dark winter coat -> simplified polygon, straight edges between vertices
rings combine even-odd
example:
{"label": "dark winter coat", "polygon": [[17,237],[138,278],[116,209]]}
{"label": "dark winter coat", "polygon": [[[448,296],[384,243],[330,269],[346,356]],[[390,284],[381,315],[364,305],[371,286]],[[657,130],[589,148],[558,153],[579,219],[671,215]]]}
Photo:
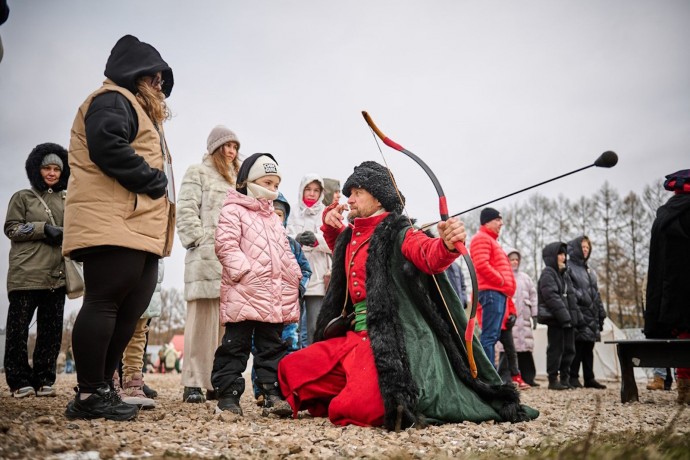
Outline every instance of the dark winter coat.
{"label": "dark winter coat", "polygon": [[[401,247],[409,225],[409,220],[394,211],[378,225],[371,238],[366,265],[367,327],[379,379],[379,385],[385,408],[384,424],[389,430],[395,426],[399,409],[402,427],[418,426],[430,418],[439,421],[485,420],[520,421],[536,417],[538,412],[519,404],[519,395],[511,385],[503,385],[491,364],[483,353],[478,340],[474,339],[474,350],[479,372],[478,379],[471,378],[462,339],[451,329],[446,311],[432,277],[421,272],[402,255]],[[346,293],[345,252],[352,235],[352,228],[347,228],[338,237],[334,251],[332,278],[317,323],[316,340],[322,340],[324,327],[332,319],[341,314]],[[457,327],[464,331],[468,320],[445,274],[436,275]],[[347,314],[354,309],[348,295]]]}
{"label": "dark winter coat", "polygon": [[575,330],[575,341],[596,342],[601,341],[601,334],[606,314],[599,292],[596,273],[588,267],[589,255],[585,260],[582,248],[582,242],[585,237],[581,236],[568,243],[568,271],[572,281],[577,305],[582,315],[583,321]]}
{"label": "dark winter coat", "polygon": [[555,242],[547,245],[542,252],[543,260],[545,265],[538,282],[538,322],[550,326],[557,326],[565,328],[576,327],[581,323],[582,316],[576,303],[571,280],[566,270],[560,270],[558,266],[558,253],[561,248],[567,251],[567,245],[562,242]]}
{"label": "dark winter coat", "polygon": [[666,338],[676,336],[679,332],[690,331],[690,194],[676,194],[657,210],[657,215],[652,227],[651,233],[644,333],[649,338]]}
{"label": "dark winter coat", "polygon": [[[65,286],[64,263],[60,246],[48,244],[44,230],[46,224],[53,225],[44,206],[31,190],[26,189],[15,192],[8,205],[4,231],[6,235],[11,241],[7,279],[7,291],[53,289]],[[70,174],[67,151],[57,144],[47,143],[38,146],[31,152],[26,162],[26,173],[32,188],[41,196],[51,210],[56,226],[63,227],[65,192]],[[50,190],[40,173],[42,160],[48,153],[54,153],[61,158],[63,165],[59,182]]]}

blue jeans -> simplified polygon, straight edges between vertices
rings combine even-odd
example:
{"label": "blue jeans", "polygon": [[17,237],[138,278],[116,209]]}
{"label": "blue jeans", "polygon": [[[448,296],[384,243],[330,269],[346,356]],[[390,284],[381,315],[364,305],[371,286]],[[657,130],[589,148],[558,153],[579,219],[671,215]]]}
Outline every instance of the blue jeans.
{"label": "blue jeans", "polygon": [[306,303],[303,299],[300,304],[300,310],[299,333],[299,349],[304,348],[309,345],[307,328],[307,318]]}
{"label": "blue jeans", "polygon": [[486,290],[484,291],[479,291],[478,300],[482,307],[482,328],[480,338],[480,342],[485,353],[496,369],[495,350],[495,344],[499,339],[506,306],[507,297],[498,291]]}

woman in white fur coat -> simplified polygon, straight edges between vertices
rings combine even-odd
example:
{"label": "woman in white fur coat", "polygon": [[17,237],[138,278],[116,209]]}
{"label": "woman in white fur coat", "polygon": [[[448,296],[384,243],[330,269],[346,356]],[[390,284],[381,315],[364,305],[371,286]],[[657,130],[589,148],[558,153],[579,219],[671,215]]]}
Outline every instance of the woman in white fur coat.
{"label": "woman in white fur coat", "polygon": [[[240,143],[236,134],[225,126],[220,125],[213,128],[207,139],[207,150],[200,164],[190,166],[183,179],[177,203],[177,229],[180,240],[186,249],[184,281],[187,312],[184,334],[184,364],[182,372],[183,402],[202,403],[208,398],[215,399],[211,378],[215,350],[219,346],[224,330],[219,319],[220,287],[222,267],[215,253],[215,232],[220,212],[228,190],[234,187],[240,165],[239,154]],[[201,391],[206,388],[206,395]]]}

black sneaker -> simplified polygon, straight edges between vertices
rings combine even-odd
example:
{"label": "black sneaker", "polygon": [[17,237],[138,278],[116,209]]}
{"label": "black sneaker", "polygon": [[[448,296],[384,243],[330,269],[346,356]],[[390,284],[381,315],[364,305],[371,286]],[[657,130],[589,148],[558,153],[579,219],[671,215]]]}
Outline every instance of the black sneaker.
{"label": "black sneaker", "polygon": [[183,396],[183,402],[190,403],[204,403],[205,401],[204,395],[199,387],[184,387]]}
{"label": "black sneaker", "polygon": [[144,382],[142,389],[145,394],[147,398],[154,399],[158,396],[158,392],[155,390],[149,387]]}
{"label": "black sneaker", "polygon": [[208,390],[207,388],[206,393],[206,400],[210,401],[211,400],[216,400],[218,399],[217,392],[214,390]]}
{"label": "black sneaker", "polygon": [[116,421],[125,421],[134,419],[137,415],[139,410],[137,406],[129,404],[123,402],[115,392],[111,390],[108,385],[98,389],[86,399],[80,399],[80,393],[78,392],[74,399],[68,403],[65,413],[66,418],[70,420],[79,419],[94,419],[103,418]]}

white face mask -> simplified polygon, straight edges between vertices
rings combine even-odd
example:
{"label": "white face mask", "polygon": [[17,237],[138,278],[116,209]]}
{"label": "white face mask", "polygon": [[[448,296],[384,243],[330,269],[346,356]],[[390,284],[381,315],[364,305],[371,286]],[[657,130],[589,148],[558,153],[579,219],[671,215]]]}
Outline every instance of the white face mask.
{"label": "white face mask", "polygon": [[278,192],[269,190],[255,183],[251,182],[247,184],[247,195],[254,198],[258,199],[275,200],[278,196]]}

